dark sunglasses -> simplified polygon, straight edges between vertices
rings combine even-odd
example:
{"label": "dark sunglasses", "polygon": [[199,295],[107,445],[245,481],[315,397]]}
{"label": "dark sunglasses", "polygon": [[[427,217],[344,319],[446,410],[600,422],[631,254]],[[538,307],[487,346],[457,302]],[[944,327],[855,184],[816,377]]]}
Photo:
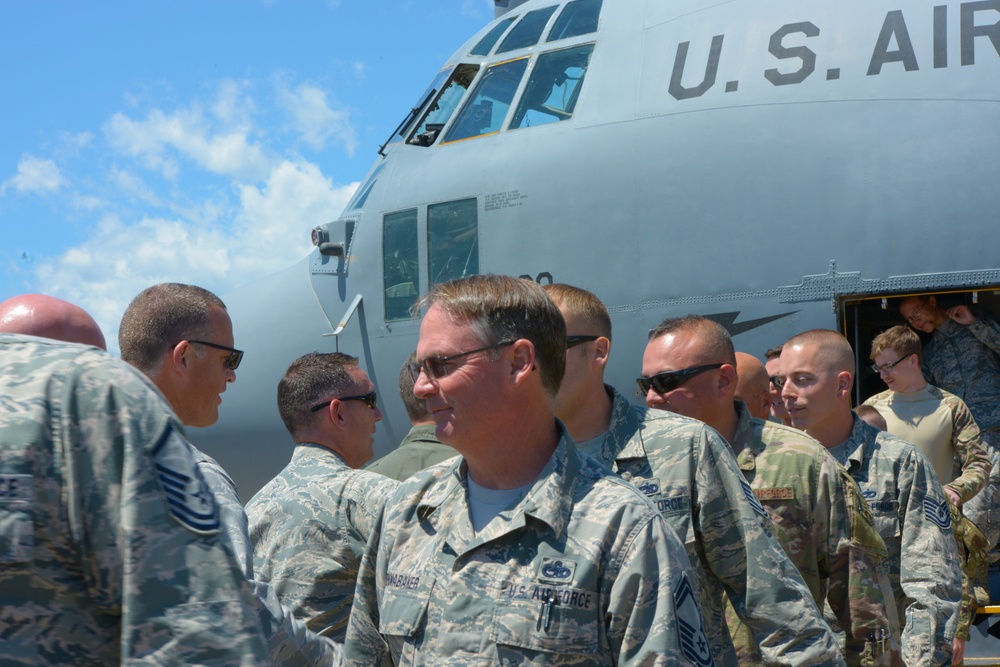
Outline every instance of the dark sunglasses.
{"label": "dark sunglasses", "polygon": [[375,390],[367,394],[342,397],[334,397],[316,405],[311,408],[311,412],[316,412],[326,407],[334,400],[346,401],[357,400],[362,401],[372,410],[376,409],[377,394]]}
{"label": "dark sunglasses", "polygon": [[768,378],[770,383],[777,389],[782,389],[785,383],[785,378],[781,376],[777,375],[773,375]]}
{"label": "dark sunglasses", "polygon": [[[229,356],[226,358],[225,365],[227,369],[235,371],[239,366],[244,355],[244,351],[221,345],[209,342],[190,339],[186,342],[205,346],[230,352]],[[176,347],[178,343],[171,347]]]}
{"label": "dark sunglasses", "polygon": [[447,364],[452,361],[477,353],[515,344],[516,340],[509,340],[457,354],[445,357],[439,356],[430,357],[417,361],[408,363],[407,367],[414,382],[416,382],[422,369],[430,380],[436,380],[448,374],[448,369]]}
{"label": "dark sunglasses", "polygon": [[600,336],[588,335],[568,335],[566,338],[566,348],[567,350],[586,342],[590,342],[595,340]]}
{"label": "dark sunglasses", "polygon": [[650,388],[661,395],[676,389],[691,379],[707,371],[721,367],[724,363],[716,363],[660,373],[648,378],[642,377],[635,379],[641,396],[648,394]]}

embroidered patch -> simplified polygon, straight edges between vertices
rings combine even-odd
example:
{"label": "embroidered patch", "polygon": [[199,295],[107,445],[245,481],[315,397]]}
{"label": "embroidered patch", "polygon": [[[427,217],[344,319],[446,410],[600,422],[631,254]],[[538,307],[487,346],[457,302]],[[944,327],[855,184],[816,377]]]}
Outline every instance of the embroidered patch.
{"label": "embroidered patch", "polygon": [[690,511],[690,501],[688,496],[673,496],[675,497],[658,498],[654,500],[656,506],[658,511],[665,516],[687,515]]}
{"label": "embroidered patch", "polygon": [[712,656],[703,623],[702,615],[696,598],[686,575],[682,575],[677,589],[674,593],[674,605],[682,652],[691,662],[700,667],[714,667],[714,660]]}
{"label": "embroidered patch", "polygon": [[754,510],[764,517],[769,517],[769,516],[766,510],[757,498],[752,489],[745,480],[741,480],[741,484],[746,498],[749,503]]}
{"label": "embroidered patch", "polygon": [[538,580],[543,582],[550,583],[565,584],[572,581],[575,573],[576,563],[573,561],[560,558],[544,557],[541,562],[538,573]]}
{"label": "embroidered patch", "polygon": [[754,489],[754,494],[760,501],[779,500],[795,500],[795,492],[794,488],[788,487],[780,487],[776,488]]}
{"label": "embroidered patch", "polygon": [[219,510],[213,494],[198,469],[190,450],[170,428],[153,450],[154,468],[165,496],[168,508],[172,516],[187,528],[200,533],[216,531],[220,528]]}
{"label": "embroidered patch", "polygon": [[867,489],[862,491],[862,496],[867,500],[873,499],[877,496],[877,492],[873,490]]}
{"label": "embroidered patch", "polygon": [[926,495],[923,501],[925,515],[930,521],[944,530],[950,530],[952,524],[950,511],[946,500],[937,501]]}
{"label": "embroidered patch", "polygon": [[658,479],[646,479],[637,483],[636,487],[647,496],[659,494],[660,492],[661,486]]}

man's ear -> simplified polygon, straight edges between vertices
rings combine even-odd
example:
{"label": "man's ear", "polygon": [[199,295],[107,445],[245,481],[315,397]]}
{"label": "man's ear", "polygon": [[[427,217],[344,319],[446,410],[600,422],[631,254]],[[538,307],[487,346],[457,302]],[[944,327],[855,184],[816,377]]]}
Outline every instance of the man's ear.
{"label": "man's ear", "polygon": [[513,383],[516,384],[529,375],[536,368],[536,357],[534,345],[528,339],[519,339],[513,344],[510,356],[510,376]]}
{"label": "man's ear", "polygon": [[594,342],[594,356],[596,363],[603,367],[605,367],[609,359],[610,353],[610,340],[605,337],[598,337]]}
{"label": "man's ear", "polygon": [[725,396],[731,394],[735,395],[735,389],[737,381],[737,371],[733,365],[727,363],[720,366],[719,379],[717,385],[717,389],[720,395]]}
{"label": "man's ear", "polygon": [[165,363],[171,364],[175,372],[182,375],[186,374],[190,361],[190,355],[195,353],[188,341],[184,340],[172,348]]}
{"label": "man's ear", "polygon": [[838,381],[837,389],[839,395],[849,395],[853,385],[853,377],[851,373],[846,371],[840,371],[837,376],[837,383]]}

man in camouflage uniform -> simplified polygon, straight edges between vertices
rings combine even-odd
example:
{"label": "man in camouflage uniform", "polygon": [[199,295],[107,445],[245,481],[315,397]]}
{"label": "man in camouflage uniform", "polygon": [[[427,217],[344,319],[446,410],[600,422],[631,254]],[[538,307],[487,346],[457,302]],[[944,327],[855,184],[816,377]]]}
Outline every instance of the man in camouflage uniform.
{"label": "man in camouflage uniform", "polygon": [[681,544],[647,499],[576,448],[553,414],[552,403],[565,368],[565,328],[558,311],[537,284],[503,276],[477,276],[436,286],[425,298],[415,367],[415,394],[427,402],[441,440],[455,447],[463,456],[418,473],[402,484],[388,504],[363,557],[344,653],[351,665],[376,665],[387,652],[395,664],[475,665],[488,664],[604,665],[712,665],[698,605],[689,580],[690,567]]}
{"label": "man in camouflage uniform", "polygon": [[365,469],[399,481],[403,481],[419,471],[458,455],[457,451],[438,440],[435,434],[435,425],[423,401],[415,397],[413,393],[414,382],[409,370],[409,365],[417,359],[415,353],[409,356],[401,369],[399,377],[399,393],[412,426],[397,448],[385,456],[369,464]]}
{"label": "man in camouflage uniform", "polygon": [[220,529],[219,510],[196,467],[179,424],[153,388],[134,370],[95,348],[0,333],[0,513],[0,628],[0,652],[6,665],[113,665],[268,664],[265,640],[250,589]]}
{"label": "man in camouflage uniform", "polygon": [[752,417],[769,421],[771,408],[770,381],[763,363],[754,356],[744,352],[735,352],[737,379],[735,398],[745,403]]}
{"label": "man in camouflage uniform", "polygon": [[297,359],[288,369],[278,385],[278,410],[295,444],[290,463],[246,504],[256,577],[274,587],[282,604],[314,631],[342,642],[353,600],[359,561],[374,523],[385,502],[398,484],[382,475],[356,470],[371,458],[374,426],[381,418],[371,380],[358,366],[356,358],[340,353],[311,353]]}
{"label": "man in camouflage uniform", "polygon": [[1000,558],[995,548],[1000,535],[1000,357],[1000,322],[991,312],[983,310],[978,315],[966,306],[958,305],[945,310],[939,306],[935,296],[912,296],[901,300],[899,307],[900,313],[913,329],[931,335],[930,341],[924,346],[921,363],[924,376],[929,383],[955,394],[965,402],[980,430],[981,439],[988,449],[992,465],[989,484],[963,507],[963,513],[983,531],[991,548],[990,561]]}
{"label": "man in camouflage uniform", "polygon": [[[221,395],[228,383],[235,381],[235,373],[244,353],[234,348],[232,325],[224,304],[217,296],[200,287],[174,283],[163,283],[147,288],[133,299],[123,316],[119,332],[119,342],[122,359],[141,370],[161,392],[182,423],[187,426],[207,427],[217,421]],[[340,659],[339,647],[310,631],[282,608],[272,588],[254,578],[247,519],[235,483],[218,462],[188,442],[189,449],[220,510],[223,528],[245,576],[254,589],[269,643],[273,664],[284,666],[334,664]]]}
{"label": "man in camouflage uniform", "polygon": [[907,666],[950,664],[961,596],[961,577],[956,545],[952,532],[949,505],[929,463],[915,447],[860,420],[849,406],[855,369],[854,356],[847,339],[835,331],[813,330],[794,337],[784,344],[781,360],[784,383],[782,394],[793,424],[821,442],[857,481],[872,510],[876,525],[889,550],[890,577],[902,627],[902,655]]}
{"label": "man in camouflage uniform", "polygon": [[560,309],[569,333],[565,376],[556,401],[556,413],[583,448],[647,494],[682,539],[692,563],[713,654],[718,664],[737,665],[737,658],[725,618],[724,601],[730,599],[765,650],[766,663],[775,665],[844,664],[839,648],[802,579],[771,534],[771,526],[762,507],[753,496],[724,440],[704,423],[674,414],[634,405],[602,380],[610,350],[611,324],[606,308],[591,292],[567,285],[552,285],[545,288]]}
{"label": "man in camouflage uniform", "polygon": [[[849,665],[890,665],[891,645],[899,633],[891,587],[882,563],[888,554],[884,542],[875,529],[873,518],[855,483],[819,442],[792,428],[753,418],[744,402],[734,400],[737,383],[736,356],[729,333],[720,324],[697,315],[665,320],[652,329],[643,360],[643,374],[674,373],[678,370],[723,362],[716,370],[698,375],[699,387],[692,381],[663,394],[652,388],[647,392],[647,405],[653,409],[662,406],[702,421],[717,430],[728,441],[740,467],[774,524],[776,537],[804,579],[820,609],[828,604],[844,642],[842,647]],[[727,613],[741,665],[761,664],[759,649],[730,604]],[[677,395],[688,390],[691,396]]]}

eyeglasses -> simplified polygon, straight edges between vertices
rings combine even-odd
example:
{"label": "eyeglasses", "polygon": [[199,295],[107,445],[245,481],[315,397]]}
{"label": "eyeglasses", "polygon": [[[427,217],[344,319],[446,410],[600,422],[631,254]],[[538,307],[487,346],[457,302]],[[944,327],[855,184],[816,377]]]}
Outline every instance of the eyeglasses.
{"label": "eyeglasses", "polygon": [[716,363],[660,373],[648,378],[640,377],[636,381],[641,396],[645,396],[651,387],[657,393],[664,394],[676,389],[691,379],[707,371],[721,367],[724,363]]}
{"label": "eyeglasses", "polygon": [[911,324],[915,324],[915,321],[925,319],[923,315],[925,308],[926,304],[922,304],[913,310],[910,315],[904,318],[907,322]]}
{"label": "eyeglasses", "polygon": [[566,348],[567,350],[583,343],[596,340],[600,336],[588,335],[568,335],[566,338]]}
{"label": "eyeglasses", "polygon": [[421,370],[425,373],[430,380],[436,380],[448,374],[448,369],[447,364],[452,361],[477,353],[515,344],[516,340],[509,340],[446,357],[438,356],[429,357],[415,362],[410,362],[407,366],[415,383],[419,377]]}
{"label": "eyeglasses", "polygon": [[[229,356],[226,358],[225,365],[227,369],[235,371],[239,366],[244,355],[244,351],[221,345],[209,342],[196,340],[187,340],[188,343],[198,344],[230,352]],[[184,341],[180,341],[171,347],[176,347],[179,343]]]}
{"label": "eyeglasses", "polygon": [[871,368],[874,372],[879,373],[889,373],[893,372],[895,367],[914,353],[909,354],[905,355],[896,361],[882,366],[875,364],[872,365]]}
{"label": "eyeglasses", "polygon": [[773,375],[768,378],[770,383],[777,389],[782,389],[785,383],[785,378],[781,376],[777,375]]}
{"label": "eyeglasses", "polygon": [[372,410],[376,409],[377,394],[375,390],[367,394],[342,397],[334,397],[316,405],[311,408],[311,412],[316,412],[326,407],[334,400],[346,401],[357,400],[362,401]]}

